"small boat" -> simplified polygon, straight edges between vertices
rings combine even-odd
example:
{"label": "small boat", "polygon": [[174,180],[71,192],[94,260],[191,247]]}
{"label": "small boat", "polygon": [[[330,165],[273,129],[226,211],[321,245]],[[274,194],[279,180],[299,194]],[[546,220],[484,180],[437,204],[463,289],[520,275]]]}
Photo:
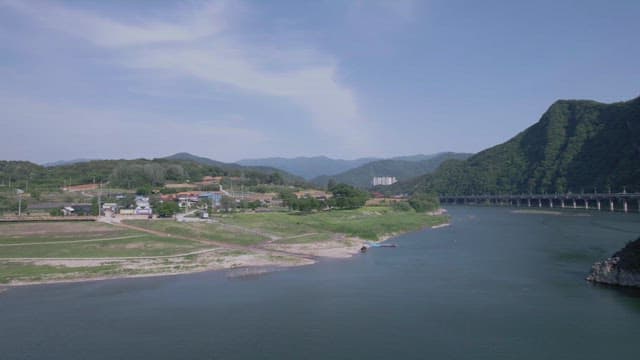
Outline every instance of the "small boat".
{"label": "small boat", "polygon": [[367,251],[367,247],[366,246],[362,246],[360,249],[360,250],[361,253],[365,253]]}

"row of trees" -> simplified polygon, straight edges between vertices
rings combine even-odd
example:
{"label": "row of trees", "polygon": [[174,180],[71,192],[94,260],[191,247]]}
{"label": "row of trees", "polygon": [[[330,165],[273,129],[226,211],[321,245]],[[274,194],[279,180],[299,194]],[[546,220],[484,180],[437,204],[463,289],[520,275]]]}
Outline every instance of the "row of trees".
{"label": "row of trees", "polygon": [[313,210],[330,209],[355,209],[364,206],[369,197],[368,193],[347,184],[331,184],[330,190],[332,197],[325,199],[318,199],[314,197],[306,197],[298,198],[291,190],[281,190],[279,194],[283,202],[283,204],[293,210],[305,212],[309,212]]}
{"label": "row of trees", "polygon": [[434,211],[440,208],[439,198],[436,195],[420,193],[416,193],[410,197],[408,201],[403,201],[393,202],[391,205],[394,210],[399,211],[410,211],[423,212]]}

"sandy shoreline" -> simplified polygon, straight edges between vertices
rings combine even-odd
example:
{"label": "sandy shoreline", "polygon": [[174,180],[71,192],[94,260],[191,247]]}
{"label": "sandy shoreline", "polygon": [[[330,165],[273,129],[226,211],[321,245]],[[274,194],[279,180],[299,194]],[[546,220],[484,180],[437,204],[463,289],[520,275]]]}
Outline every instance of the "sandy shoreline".
{"label": "sandy shoreline", "polygon": [[[79,267],[111,265],[118,266],[119,273],[104,275],[89,276],[81,273],[69,273],[65,275],[31,281],[12,281],[6,284],[0,284],[0,294],[12,287],[110,280],[182,275],[212,271],[242,269],[248,275],[270,272],[275,270],[315,264],[319,259],[348,259],[359,253],[362,246],[373,241],[340,235],[331,240],[318,242],[295,244],[286,244],[270,243],[257,248],[248,248],[240,254],[231,253],[225,254],[223,250],[217,251],[213,250],[200,253],[191,258],[182,255],[142,259],[90,259],[54,259],[6,260],[10,262],[38,265],[63,266],[68,268]],[[381,237],[376,243],[383,242],[402,234],[392,233]],[[449,223],[432,226],[428,226],[422,229],[436,229],[451,225]]]}

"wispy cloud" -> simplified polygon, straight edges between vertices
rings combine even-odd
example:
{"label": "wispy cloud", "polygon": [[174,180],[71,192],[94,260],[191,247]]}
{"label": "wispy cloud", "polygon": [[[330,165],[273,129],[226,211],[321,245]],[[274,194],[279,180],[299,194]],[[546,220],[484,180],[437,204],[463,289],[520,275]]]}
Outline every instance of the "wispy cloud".
{"label": "wispy cloud", "polygon": [[43,26],[87,41],[94,46],[109,51],[116,64],[125,68],[173,75],[194,79],[215,85],[222,84],[228,86],[232,91],[254,95],[280,97],[307,111],[312,127],[334,140],[338,146],[346,149],[363,148],[369,146],[368,125],[359,112],[355,94],[339,80],[337,63],[330,55],[321,54],[311,47],[279,48],[275,45],[255,44],[237,39],[234,19],[243,13],[237,9],[246,7],[238,2],[208,2],[192,8],[183,7],[173,21],[145,18],[130,22],[51,3],[37,5],[14,1],[3,1],[4,5],[21,14],[28,16]]}
{"label": "wispy cloud", "polygon": [[[34,19],[41,25],[79,37],[89,41],[98,46],[111,47],[124,47],[167,43],[192,41],[212,35],[224,28],[224,17],[218,15],[225,11],[223,3],[209,4],[199,9],[182,22],[176,24],[144,19],[133,24],[117,21],[89,12],[72,9],[51,3],[29,2],[10,0],[2,0],[0,3]],[[215,18],[216,22],[208,22],[207,18]]]}

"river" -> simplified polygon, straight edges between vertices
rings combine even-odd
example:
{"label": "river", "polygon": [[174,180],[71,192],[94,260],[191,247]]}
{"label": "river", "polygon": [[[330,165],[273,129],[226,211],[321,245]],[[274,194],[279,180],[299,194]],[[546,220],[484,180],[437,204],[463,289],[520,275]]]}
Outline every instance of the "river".
{"label": "river", "polygon": [[451,207],[452,226],[407,234],[391,240],[398,248],[377,248],[348,260],[328,260],[312,266],[289,269],[251,277],[230,277],[223,271],[160,278],[130,279],[13,288],[0,295],[0,359],[435,359],[570,359],[637,358],[640,335],[640,295],[635,291],[593,285],[584,281],[592,263],[613,253],[640,234],[640,215],[566,211],[562,216],[543,214],[517,214],[506,208]]}

